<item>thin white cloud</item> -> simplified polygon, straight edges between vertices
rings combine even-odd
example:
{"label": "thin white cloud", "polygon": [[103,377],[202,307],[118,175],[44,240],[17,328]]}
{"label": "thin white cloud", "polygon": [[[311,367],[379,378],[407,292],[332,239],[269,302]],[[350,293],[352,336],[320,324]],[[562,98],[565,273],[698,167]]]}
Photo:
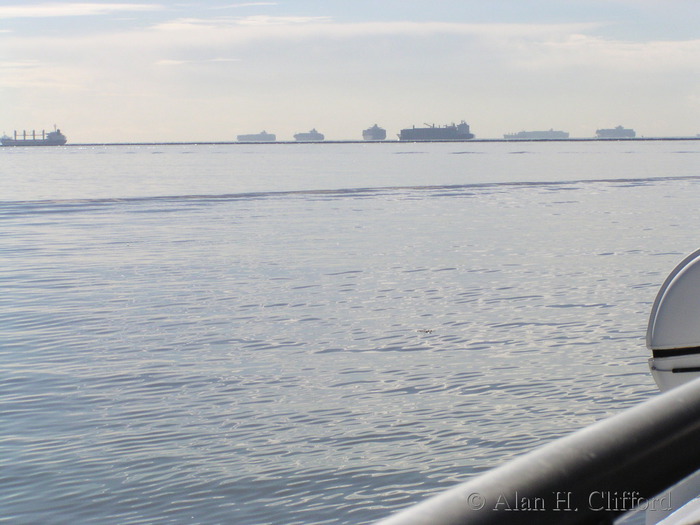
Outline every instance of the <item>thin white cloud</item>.
{"label": "thin white cloud", "polygon": [[84,89],[85,82],[89,80],[89,74],[81,68],[68,66],[57,66],[37,60],[25,60],[23,61],[10,61],[0,62],[0,86],[25,89],[29,88],[36,89],[47,89],[55,92],[63,90],[75,91]]}
{"label": "thin white cloud", "polygon": [[250,2],[244,3],[233,4],[225,6],[213,8],[216,9],[239,8],[255,7],[266,6],[275,6],[280,5],[276,2]]}
{"label": "thin white cloud", "polygon": [[297,41],[305,39],[323,39],[337,41],[376,38],[416,38],[452,36],[482,39],[486,45],[510,42],[514,39],[545,42],[562,40],[573,34],[585,34],[602,27],[600,23],[542,24],[482,24],[435,22],[411,22],[403,21],[381,22],[339,23],[326,16],[308,17],[276,16],[257,15],[245,17],[185,18],[166,21],[151,26],[152,37],[166,39],[168,34],[175,36],[178,42],[189,45],[232,45],[258,41],[268,45],[284,40]]}
{"label": "thin white cloud", "polygon": [[183,65],[189,63],[189,61],[181,60],[166,59],[162,59],[155,62],[155,64],[159,66],[176,66]]}
{"label": "thin white cloud", "polygon": [[154,63],[159,66],[178,66],[190,64],[224,63],[239,62],[242,60],[238,58],[228,58],[218,57],[216,58],[205,59],[199,60],[187,60],[165,59],[158,60]]}
{"label": "thin white cloud", "polygon": [[514,60],[521,67],[535,69],[556,69],[565,70],[578,67],[622,69],[630,71],[681,69],[696,69],[695,63],[700,52],[700,40],[634,42],[613,40],[582,34],[573,34],[561,40],[545,42],[534,42],[513,54]]}
{"label": "thin white cloud", "polygon": [[0,69],[4,70],[9,69],[25,69],[29,68],[40,67],[40,63],[35,60],[27,60],[23,61],[0,61]]}
{"label": "thin white cloud", "polygon": [[43,3],[45,4],[29,5],[0,6],[0,19],[27,18],[37,18],[68,17],[102,15],[117,12],[151,11],[163,9],[163,6],[156,4],[138,4],[116,3],[103,4],[89,3]]}
{"label": "thin white cloud", "polygon": [[249,27],[253,26],[258,27],[294,27],[303,26],[312,31],[314,27],[322,23],[326,23],[331,21],[331,17],[301,17],[256,15],[245,17],[190,18],[184,18],[176,19],[160,23],[153,26],[153,30],[164,31],[177,31],[181,32],[205,30],[228,30],[234,27]]}
{"label": "thin white cloud", "polygon": [[315,24],[329,22],[333,19],[329,17],[303,17],[281,16],[254,15],[256,16],[243,17],[236,19],[235,22],[240,25],[265,26],[271,26],[309,24]]}

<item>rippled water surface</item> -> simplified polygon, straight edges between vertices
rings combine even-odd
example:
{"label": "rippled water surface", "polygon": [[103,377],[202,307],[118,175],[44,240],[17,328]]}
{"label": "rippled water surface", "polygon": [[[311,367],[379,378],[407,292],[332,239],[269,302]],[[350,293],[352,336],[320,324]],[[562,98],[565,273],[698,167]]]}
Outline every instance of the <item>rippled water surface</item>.
{"label": "rippled water surface", "polygon": [[635,143],[303,145],[19,148],[0,150],[3,175],[0,185],[0,429],[0,521],[11,523],[119,523],[356,524],[370,522],[549,441],[637,403],[657,392],[646,366],[645,329],[651,302],[668,271],[699,244],[700,142]]}

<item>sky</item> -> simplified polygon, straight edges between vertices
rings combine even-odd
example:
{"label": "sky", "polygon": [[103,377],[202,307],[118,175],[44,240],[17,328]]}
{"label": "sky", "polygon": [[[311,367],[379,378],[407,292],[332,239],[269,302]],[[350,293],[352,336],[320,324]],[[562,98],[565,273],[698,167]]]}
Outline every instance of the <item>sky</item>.
{"label": "sky", "polygon": [[231,141],[239,134],[267,131],[290,141],[293,134],[315,128],[331,140],[359,140],[363,129],[377,123],[394,139],[401,128],[466,121],[477,138],[494,138],[522,130],[560,129],[576,137],[594,137],[596,129],[621,125],[636,129],[638,136],[696,136],[700,129],[700,0],[305,0],[247,1],[225,0],[56,2],[25,0],[0,0],[0,133],[16,130],[61,128],[71,142]]}

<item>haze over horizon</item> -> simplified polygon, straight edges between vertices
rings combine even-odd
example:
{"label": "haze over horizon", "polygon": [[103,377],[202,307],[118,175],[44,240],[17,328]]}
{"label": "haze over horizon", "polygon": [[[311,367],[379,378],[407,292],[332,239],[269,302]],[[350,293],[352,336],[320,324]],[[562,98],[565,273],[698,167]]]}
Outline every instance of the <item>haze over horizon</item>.
{"label": "haze over horizon", "polygon": [[14,2],[0,2],[0,132],[61,127],[71,142],[228,141],[243,133],[272,132],[281,140],[291,140],[292,134],[316,128],[330,140],[361,139],[361,130],[378,122],[393,139],[401,128],[428,123],[439,125],[466,120],[477,138],[500,138],[504,133],[555,128],[569,132],[572,137],[592,137],[597,129],[622,125],[636,129],[638,136],[696,136],[700,131],[700,38],[697,22],[700,17],[700,3],[692,0],[531,0],[477,0],[293,1],[245,2],[206,0],[199,2]]}

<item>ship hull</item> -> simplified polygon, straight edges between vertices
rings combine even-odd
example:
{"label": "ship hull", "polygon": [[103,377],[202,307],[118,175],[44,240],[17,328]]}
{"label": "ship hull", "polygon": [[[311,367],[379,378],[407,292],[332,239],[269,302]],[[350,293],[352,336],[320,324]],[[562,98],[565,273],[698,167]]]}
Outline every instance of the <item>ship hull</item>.
{"label": "ship hull", "polygon": [[13,147],[24,146],[60,146],[66,144],[66,140],[30,140],[32,139],[24,140],[21,139],[17,140],[13,139],[0,139],[0,144],[3,146],[9,146]]}
{"label": "ship hull", "polygon": [[303,133],[299,133],[294,135],[294,139],[299,142],[317,142],[325,140],[325,136],[314,129],[309,132]]}
{"label": "ship hull", "polygon": [[547,131],[523,131],[516,133],[504,135],[504,139],[509,140],[564,140],[569,138],[569,134],[568,132],[553,130],[549,130]]}
{"label": "ship hull", "polygon": [[276,135],[264,132],[256,134],[238,135],[236,139],[240,142],[276,142]]}
{"label": "ship hull", "polygon": [[617,126],[616,128],[606,129],[600,129],[596,131],[596,137],[600,139],[615,139],[634,138],[636,137],[636,133],[633,129],[625,128],[621,126]]}

